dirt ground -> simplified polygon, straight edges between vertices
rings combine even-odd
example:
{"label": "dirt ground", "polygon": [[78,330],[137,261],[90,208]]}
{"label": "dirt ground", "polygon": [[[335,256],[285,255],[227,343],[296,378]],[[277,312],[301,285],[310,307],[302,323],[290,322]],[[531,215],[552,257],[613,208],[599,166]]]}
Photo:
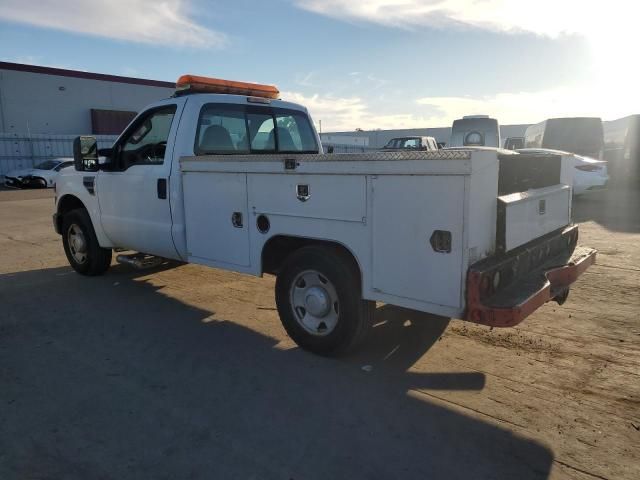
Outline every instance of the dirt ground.
{"label": "dirt ground", "polygon": [[515,329],[491,329],[379,305],[372,335],[364,349],[345,359],[324,359],[299,350],[286,335],[275,312],[272,277],[260,279],[191,265],[165,267],[141,273],[119,265],[99,278],[81,278],[68,267],[59,238],[51,228],[52,192],[35,191],[0,191],[0,479],[323,479],[639,479],[640,470],[640,194],[608,190],[574,202],[574,216],[581,224],[581,243],[599,249],[598,261],[575,285],[564,307],[549,303]]}

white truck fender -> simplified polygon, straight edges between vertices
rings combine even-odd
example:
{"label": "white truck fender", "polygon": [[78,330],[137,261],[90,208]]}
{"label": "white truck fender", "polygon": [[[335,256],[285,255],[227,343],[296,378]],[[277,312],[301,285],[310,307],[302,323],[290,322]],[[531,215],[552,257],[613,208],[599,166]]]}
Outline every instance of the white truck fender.
{"label": "white truck fender", "polygon": [[[115,247],[112,242],[103,230],[100,220],[100,214],[98,201],[95,190],[96,175],[93,173],[89,175],[85,173],[75,172],[68,175],[60,176],[57,182],[56,189],[58,193],[56,204],[56,214],[58,215],[65,211],[65,203],[70,201],[73,197],[82,203],[89,214],[96,236],[101,247],[106,248],[111,248]],[[81,176],[81,182],[77,181]]]}

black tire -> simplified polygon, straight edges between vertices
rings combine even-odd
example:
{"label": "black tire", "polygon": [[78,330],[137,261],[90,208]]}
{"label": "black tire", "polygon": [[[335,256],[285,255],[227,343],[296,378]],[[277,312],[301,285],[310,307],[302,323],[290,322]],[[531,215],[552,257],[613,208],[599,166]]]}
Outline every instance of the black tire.
{"label": "black tire", "polygon": [[[361,299],[361,286],[360,273],[356,263],[350,255],[340,249],[322,246],[307,246],[296,251],[288,257],[276,280],[275,295],[278,312],[284,327],[290,337],[303,349],[325,356],[337,356],[354,350],[364,339],[371,326],[375,303]],[[339,307],[338,318],[334,328],[328,334],[320,335],[311,333],[300,324],[292,299],[292,293],[296,279],[306,271],[318,272],[323,277],[328,280],[336,293]]]}
{"label": "black tire", "polygon": [[[63,220],[62,235],[64,250],[70,264],[75,271],[83,275],[92,276],[96,276],[105,273],[111,264],[112,250],[100,247],[90,218],[88,213],[84,208],[73,210],[64,215]],[[74,231],[77,227],[81,231],[86,244],[84,248],[85,257],[84,261],[80,261],[75,257],[78,255],[69,239],[69,232],[73,227]]]}

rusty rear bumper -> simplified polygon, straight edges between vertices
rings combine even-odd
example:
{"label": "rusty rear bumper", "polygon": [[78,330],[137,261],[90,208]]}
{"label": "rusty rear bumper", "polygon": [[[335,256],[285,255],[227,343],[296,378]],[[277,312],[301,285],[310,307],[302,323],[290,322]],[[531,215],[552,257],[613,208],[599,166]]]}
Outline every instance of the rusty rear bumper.
{"label": "rusty rear bumper", "polygon": [[[499,327],[510,327],[519,323],[545,303],[554,299],[561,303],[565,299],[571,284],[591,265],[595,263],[596,250],[585,247],[576,247],[577,239],[577,226],[571,226],[558,233],[550,235],[500,259],[483,261],[471,267],[467,277],[467,304],[465,319],[472,322]],[[499,276],[498,286],[494,286],[494,279],[497,272]]]}

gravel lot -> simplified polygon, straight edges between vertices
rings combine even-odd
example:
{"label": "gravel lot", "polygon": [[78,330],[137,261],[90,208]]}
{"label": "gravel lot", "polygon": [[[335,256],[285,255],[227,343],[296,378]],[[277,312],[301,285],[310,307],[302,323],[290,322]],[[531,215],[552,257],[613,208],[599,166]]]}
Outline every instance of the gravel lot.
{"label": "gravel lot", "polygon": [[500,330],[379,306],[371,339],[364,349],[347,359],[325,359],[300,351],[286,336],[275,311],[272,277],[260,279],[191,265],[169,266],[141,273],[119,265],[100,278],[83,278],[71,271],[51,222],[54,195],[48,191],[0,191],[0,479],[315,479],[630,479],[640,479],[640,192],[607,191],[574,202],[574,217],[581,222],[581,243],[599,249],[598,262],[577,283],[563,308],[549,303],[517,328]]}

